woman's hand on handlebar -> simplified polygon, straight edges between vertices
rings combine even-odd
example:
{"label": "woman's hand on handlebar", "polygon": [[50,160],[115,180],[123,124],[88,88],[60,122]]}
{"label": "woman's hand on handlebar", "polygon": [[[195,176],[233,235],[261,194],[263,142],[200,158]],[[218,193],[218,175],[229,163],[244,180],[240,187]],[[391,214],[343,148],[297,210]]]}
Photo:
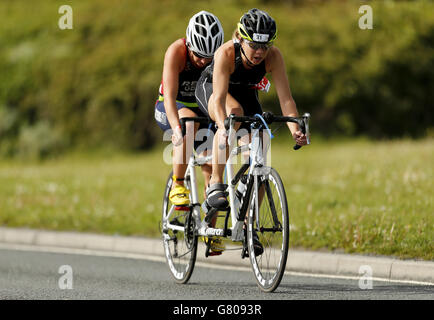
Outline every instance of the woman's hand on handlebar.
{"label": "woman's hand on handlebar", "polygon": [[304,134],[299,130],[292,134],[293,137],[296,142],[296,144],[300,146],[307,145],[307,136]]}

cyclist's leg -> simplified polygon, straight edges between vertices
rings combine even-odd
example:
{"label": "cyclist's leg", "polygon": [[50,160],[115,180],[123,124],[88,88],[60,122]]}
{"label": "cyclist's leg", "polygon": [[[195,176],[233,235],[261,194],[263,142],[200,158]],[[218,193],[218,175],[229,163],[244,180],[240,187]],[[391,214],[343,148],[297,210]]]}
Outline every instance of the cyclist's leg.
{"label": "cyclist's leg", "polygon": [[[198,128],[199,124],[195,124],[195,125],[191,122],[186,122],[186,134],[184,138],[183,143],[178,146],[173,146],[173,166],[174,174],[178,177],[183,178],[188,165],[188,159],[190,158],[193,148],[194,134]],[[179,118],[192,117],[197,117],[197,114],[188,108],[186,107],[180,107],[178,111]],[[173,186],[179,185],[183,185],[183,181],[176,181]],[[193,137],[189,135],[193,133]]]}
{"label": "cyclist's leg", "polygon": [[[197,124],[195,131],[195,136],[194,147],[196,151],[200,157],[205,157],[209,155],[212,151],[212,141],[214,136],[215,130],[212,124]],[[204,178],[205,184],[205,188],[208,184],[211,176],[212,167],[211,162],[201,165],[201,170]],[[190,107],[189,109],[195,113],[199,117],[208,117],[207,113],[205,113],[198,107]]]}
{"label": "cyclist's leg", "polygon": [[[208,202],[210,206],[218,208],[224,208],[228,206],[228,202],[224,191],[226,187],[223,183],[223,174],[226,162],[228,158],[228,144],[226,144],[226,148],[220,149],[221,141],[217,141],[220,139],[214,139],[213,144],[212,174],[209,185],[209,189],[207,195]],[[226,100],[225,111],[227,115],[232,114],[239,116],[243,116],[243,110],[240,104],[228,93]],[[208,105],[208,110],[210,118],[214,120],[217,112],[217,107],[214,101],[214,96],[211,94]],[[238,129],[239,125],[238,123],[234,129]]]}
{"label": "cyclist's leg", "polygon": [[[179,118],[187,117],[206,116],[197,108],[191,108],[187,107],[179,110]],[[216,254],[221,254],[225,250],[225,246],[219,237],[211,240],[211,245],[210,250]],[[192,139],[187,135],[185,136],[183,145],[184,145],[183,153],[186,154],[186,159],[190,159],[189,158],[193,150],[193,144],[196,149],[199,144],[194,141],[194,143],[186,143],[187,139]],[[211,176],[212,168],[211,164],[205,164],[201,166],[201,170],[204,177],[205,183],[205,189],[209,182]],[[194,133],[195,137],[196,133],[200,126],[199,124],[195,124]],[[211,227],[215,227],[217,218],[216,216],[211,223]],[[205,156],[208,154],[208,150],[206,150],[199,155],[201,156]],[[187,165],[185,165],[185,169],[183,171],[185,175]],[[187,133],[190,131],[187,127]],[[187,122],[186,126],[190,125]],[[192,130],[192,127],[189,128]]]}
{"label": "cyclist's leg", "polygon": [[[204,177],[204,183],[203,198],[206,199],[206,190],[210,180],[212,171],[212,163],[210,162],[201,166],[202,173]],[[210,224],[211,227],[215,227],[217,218],[217,216],[215,216],[212,220]],[[205,150],[204,152],[199,155],[201,156],[206,156],[212,151],[210,150]]]}
{"label": "cyclist's leg", "polygon": [[[216,137],[213,142],[212,167],[212,173],[209,185],[210,188],[207,191],[207,201],[210,206],[220,209],[226,208],[229,204],[226,198],[225,191],[226,187],[223,183],[223,174],[227,157],[227,147],[222,150],[218,147],[219,143]],[[207,81],[206,77],[202,76],[197,83],[195,95],[199,106],[203,113],[207,114],[215,122],[217,112],[221,112],[217,107],[214,101],[213,88],[212,83]],[[226,100],[226,105],[225,109],[226,114],[234,113],[238,115],[242,115],[242,109],[240,104],[228,93]]]}
{"label": "cyclist's leg", "polygon": [[[188,163],[188,159],[193,147],[190,147],[191,143],[186,143],[187,139],[193,141],[192,137],[186,136],[182,144],[173,147],[173,155],[172,159],[173,173],[179,180],[173,181],[170,198],[174,205],[188,205],[189,203],[188,190],[185,188],[183,180]],[[164,131],[170,130],[171,128],[168,122],[163,101],[157,101],[155,108],[155,118],[160,128]],[[179,102],[176,103],[178,110],[179,117],[195,117],[196,115],[193,111],[189,110],[185,105]],[[187,123],[187,134],[194,133],[192,123]]]}
{"label": "cyclist's leg", "polygon": [[[193,149],[193,145],[196,151],[202,142],[194,140],[192,144],[193,138],[187,134],[184,138],[184,143],[182,144],[184,147],[181,153],[185,154],[185,161],[182,161],[182,165],[181,170],[178,172],[184,174],[188,165],[188,160],[191,156]],[[179,118],[190,117],[207,117],[198,107],[185,107],[178,110]],[[205,164],[201,166],[201,170],[205,181],[205,186],[208,185],[211,175],[212,168],[211,164]],[[194,126],[194,138],[199,128],[208,130],[207,126],[196,123]],[[187,133],[193,129],[191,121],[186,123],[187,128],[186,131]],[[199,156],[207,156],[210,150],[205,149],[204,152],[200,153]],[[187,140],[191,143],[186,143]]]}
{"label": "cyclist's leg", "polygon": [[[249,116],[257,113],[262,114],[262,108],[259,102],[257,90],[240,88],[242,89],[237,89],[233,87],[230,87],[227,95],[225,109],[227,115],[234,114],[238,116],[248,115]],[[213,172],[210,184],[222,182],[222,177],[228,156],[228,150],[220,150],[218,147],[218,143],[215,138],[213,149]],[[211,95],[208,104],[208,114],[214,121],[217,110],[213,95]],[[235,130],[240,129],[240,125],[238,122],[235,126]],[[216,155],[215,151],[219,152],[218,157]],[[248,126],[243,128],[249,128]]]}
{"label": "cyclist's leg", "polygon": [[[217,139],[214,139],[213,146],[213,169],[210,184],[218,183],[222,183],[222,179],[225,166],[228,156],[228,147],[226,144],[226,149],[221,149],[218,147],[218,143]],[[226,100],[226,115],[234,114],[238,116],[244,115],[243,109],[238,101],[233,98],[228,92]],[[217,107],[214,101],[214,97],[215,96],[211,95],[208,106],[208,110],[210,118],[214,120],[217,112]],[[239,126],[238,122],[235,127],[235,130],[237,130]]]}

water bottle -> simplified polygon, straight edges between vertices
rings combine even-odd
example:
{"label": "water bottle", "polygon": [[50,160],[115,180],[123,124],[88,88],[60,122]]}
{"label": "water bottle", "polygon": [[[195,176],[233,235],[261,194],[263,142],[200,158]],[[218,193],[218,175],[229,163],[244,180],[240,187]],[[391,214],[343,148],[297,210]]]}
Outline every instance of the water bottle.
{"label": "water bottle", "polygon": [[236,213],[239,210],[240,206],[240,199],[237,194],[237,190],[235,193],[235,197],[234,201],[235,207],[234,206]]}
{"label": "water bottle", "polygon": [[246,184],[247,180],[247,176],[243,175],[245,176],[242,176],[235,191],[235,200],[234,198],[235,206],[235,210],[237,213],[241,205],[241,199],[244,194],[244,193],[247,188]]}
{"label": "water bottle", "polygon": [[207,212],[208,214],[209,208],[207,204],[206,199],[202,204],[201,206],[202,210],[206,216]]}

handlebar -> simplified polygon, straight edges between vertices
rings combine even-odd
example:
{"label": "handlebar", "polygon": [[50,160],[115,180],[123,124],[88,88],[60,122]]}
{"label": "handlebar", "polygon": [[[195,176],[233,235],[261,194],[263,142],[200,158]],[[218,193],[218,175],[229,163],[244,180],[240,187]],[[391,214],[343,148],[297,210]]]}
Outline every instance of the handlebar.
{"label": "handlebar", "polygon": [[[264,112],[262,116],[266,123],[270,124],[274,122],[290,122],[297,123],[300,127],[302,133],[306,135],[307,139],[307,144],[310,144],[309,133],[309,124],[310,114],[308,113],[303,114],[303,116],[299,117],[293,117],[281,116],[275,115],[270,112]],[[256,116],[236,116],[232,114],[227,118],[226,118],[224,123],[225,125],[225,129],[229,130],[230,125],[230,121],[240,122],[255,123],[262,121]],[[299,150],[302,146],[296,144],[293,148],[295,150]]]}
{"label": "handlebar", "polygon": [[[273,113],[269,112],[264,112],[262,116],[266,123],[269,124],[276,122],[290,122],[297,123],[300,127],[302,133],[306,135],[307,139],[307,144],[310,144],[309,131],[309,125],[310,113],[305,113],[300,117],[291,117],[274,115]],[[230,121],[238,122],[251,123],[262,123],[259,117],[255,116],[236,116],[232,114],[224,120],[225,130],[229,130],[230,126]],[[186,133],[186,122],[191,121],[202,124],[209,124],[214,122],[210,118],[206,117],[185,117],[180,119],[182,134],[185,135]],[[296,144],[293,148],[295,150],[299,150],[302,146]]]}
{"label": "handlebar", "polygon": [[185,127],[186,122],[191,121],[202,124],[209,124],[214,122],[209,118],[207,117],[183,117],[185,118],[180,118],[180,123],[183,136],[185,136],[186,132],[186,125]]}

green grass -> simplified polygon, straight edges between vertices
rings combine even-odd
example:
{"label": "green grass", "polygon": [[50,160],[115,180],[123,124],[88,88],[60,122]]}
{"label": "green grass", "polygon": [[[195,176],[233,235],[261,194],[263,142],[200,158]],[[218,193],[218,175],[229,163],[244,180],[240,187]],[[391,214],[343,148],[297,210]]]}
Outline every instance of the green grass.
{"label": "green grass", "polygon": [[[434,213],[433,198],[434,144],[432,139],[418,141],[406,140],[388,142],[350,141],[319,142],[314,140],[312,145],[296,152],[292,151],[292,144],[278,140],[272,147],[272,164],[280,173],[284,182],[289,203],[291,228],[290,243],[292,247],[350,252],[434,260]],[[53,160],[34,162],[0,161],[0,226],[25,227],[60,230],[71,230],[101,233],[158,237],[162,192],[170,167],[163,162],[162,148],[143,154],[72,154]]]}

